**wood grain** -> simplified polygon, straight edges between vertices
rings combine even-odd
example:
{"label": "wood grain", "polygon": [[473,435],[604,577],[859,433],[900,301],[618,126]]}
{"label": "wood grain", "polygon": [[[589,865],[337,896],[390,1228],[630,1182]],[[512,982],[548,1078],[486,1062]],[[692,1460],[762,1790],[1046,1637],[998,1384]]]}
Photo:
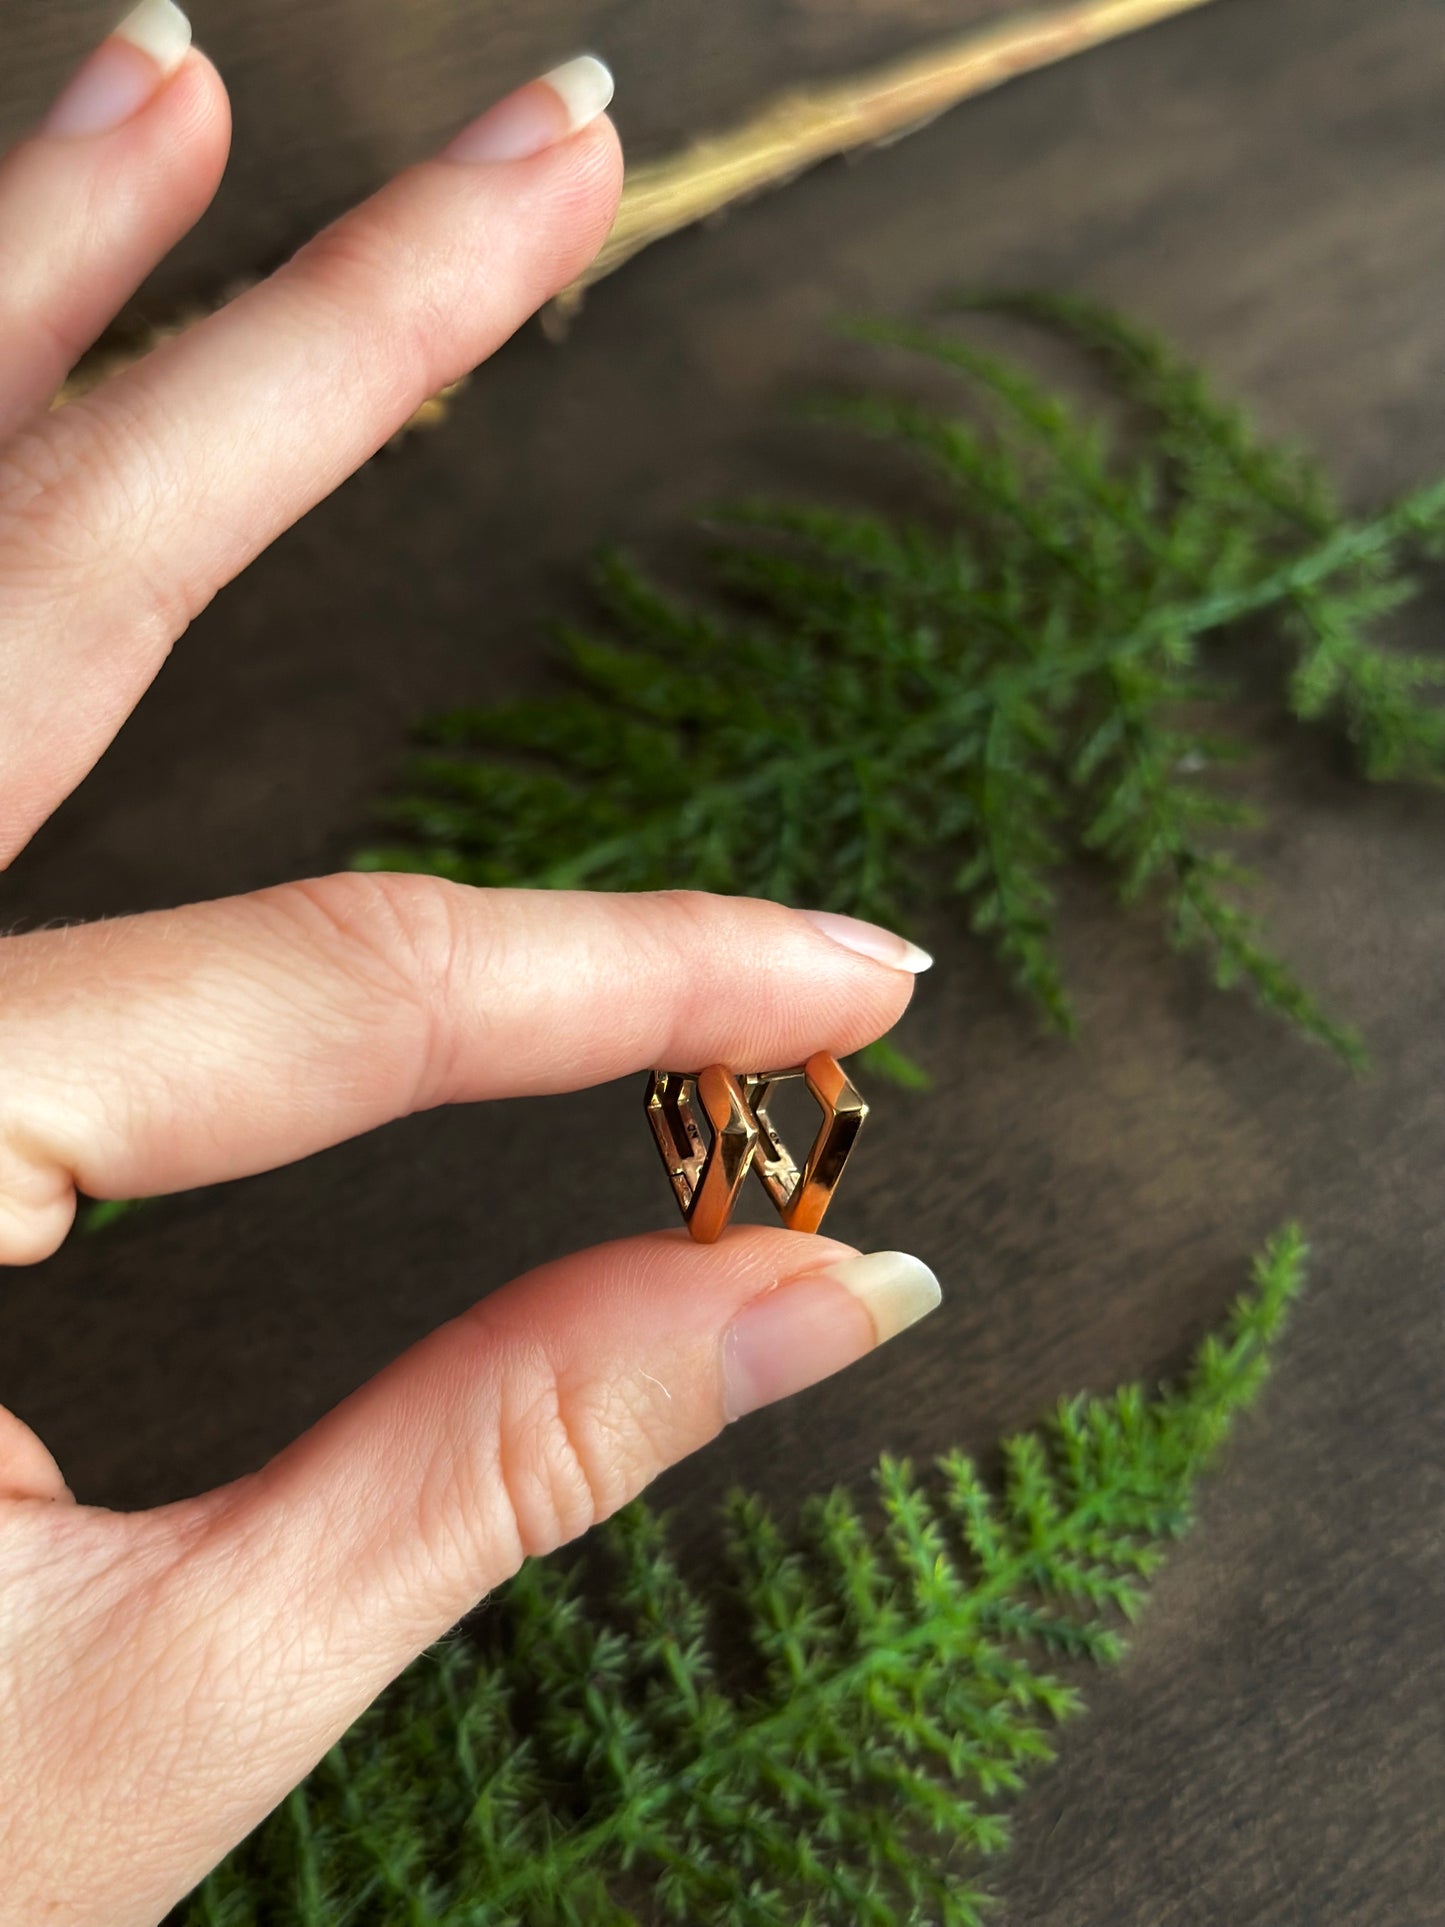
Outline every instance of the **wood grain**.
{"label": "wood grain", "polygon": [[[910,1244],[939,1267],[948,1297],[932,1328],[784,1409],[752,1418],[662,1485],[706,1551],[706,1502],[740,1479],[791,1505],[804,1484],[862,1477],[878,1451],[984,1447],[1070,1389],[1168,1369],[1228,1301],[1254,1244],[1293,1213],[1316,1241],[1316,1275],[1262,1409],[1243,1426],[1121,1672],[1088,1683],[1094,1712],[1025,1802],[1018,1850],[999,1873],[1004,1921],[1066,1927],[1429,1927],[1442,1881],[1442,1276],[1445,1272],[1445,809],[1440,798],[1360,789],[1329,752],[1272,725],[1251,782],[1275,819],[1252,853],[1281,945],[1371,1039],[1379,1074],[1359,1084],[1170,957],[1147,916],[1121,921],[1083,877],[1065,904],[1085,1035],[1073,1049],[1040,1037],[957,926],[940,923],[910,1037],[943,1071],[934,1093],[880,1098],[836,1209],[838,1231],[868,1245]],[[449,428],[371,466],[278,545],[198,621],[112,754],[0,887],[5,925],[163,904],[326,868],[352,848],[418,708],[532,685],[541,670],[541,620],[576,600],[580,558],[604,538],[668,548],[690,508],[750,487],[836,487],[853,458],[801,435],[782,405],[854,351],[828,347],[829,318],[867,306],[916,311],[945,283],[1018,280],[1093,290],[1170,331],[1279,428],[1321,445],[1352,500],[1366,502],[1445,466],[1445,87],[1435,0],[1218,0],[1218,5],[990,96],[858,168],[828,167],[716,229],[663,244],[593,296],[563,349],[526,334],[468,389]],[[289,1170],[171,1204],[4,1283],[0,1379],[85,1498],[126,1506],[175,1496],[250,1467],[416,1335],[555,1248],[669,1220],[632,1086],[561,1100],[417,1119]],[[337,82],[302,112],[293,46],[267,100],[253,74],[242,128],[281,130],[292,214],[346,189],[420,136],[419,110]],[[651,93],[729,119],[755,51],[731,47],[715,78],[659,49]],[[248,198],[275,161],[248,149],[231,232],[270,233],[278,211]],[[537,1177],[559,1126],[610,1154]],[[1417,640],[1435,646],[1445,605],[1438,575],[1411,619]],[[699,27],[706,48],[761,17],[744,8]],[[802,9],[821,71],[832,9]],[[261,7],[236,11],[230,30],[261,48]]]}

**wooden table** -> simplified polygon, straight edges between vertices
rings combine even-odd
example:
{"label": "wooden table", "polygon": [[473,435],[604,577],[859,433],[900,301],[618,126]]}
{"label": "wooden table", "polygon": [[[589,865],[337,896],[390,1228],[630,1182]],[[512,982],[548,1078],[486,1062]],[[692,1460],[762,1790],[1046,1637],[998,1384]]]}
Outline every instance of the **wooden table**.
{"label": "wooden table", "polygon": [[[869,1144],[838,1203],[837,1229],[866,1246],[905,1243],[938,1266],[948,1297],[924,1342],[899,1341],[843,1380],[744,1424],[660,1489],[693,1507],[743,1479],[790,1503],[802,1481],[861,1480],[878,1452],[987,1446],[1068,1390],[1169,1370],[1225,1306],[1260,1238],[1297,1213],[1317,1246],[1313,1285],[1284,1347],[1277,1378],[1205,1493],[1199,1530],[1169,1563],[1127,1665],[1090,1685],[1093,1713],[1023,1804],[1018,1848],[998,1875],[1008,1920],[1060,1927],[1426,1927],[1442,1909],[1442,1272],[1445,1237],[1445,802],[1354,783],[1327,749],[1280,729],[1252,779],[1275,822],[1256,850],[1267,913],[1286,953],[1369,1034],[1380,1072],[1361,1084],[1168,954],[1151,919],[1121,920],[1088,878],[1068,889],[1068,950],[1085,1030],[1075,1047],[1043,1038],[958,927],[941,923],[910,1030],[943,1075],[928,1096],[880,1094]],[[825,326],[840,309],[915,310],[951,280],[1034,282],[1095,291],[1172,333],[1279,427],[1327,450],[1349,498],[1364,504],[1445,464],[1445,16],[1432,0],[1223,0],[1203,12],[1020,84],[855,167],[831,166],[713,231],[666,243],[595,294],[562,349],[529,331],[468,389],[448,427],[374,464],[274,548],[196,624],[104,764],[4,881],[4,923],[97,915],[242,889],[345,861],[420,709],[522,686],[538,672],[542,620],[576,601],[582,560],[601,539],[657,544],[717,495],[822,472],[779,410],[814,373]],[[83,1498],[134,1506],[189,1492],[251,1467],[411,1339],[551,1251],[669,1219],[632,1085],[586,1096],[418,1118],[284,1172],[172,1202],[6,1281],[0,1335],[3,1394],[48,1440]],[[328,91],[308,159],[295,96],[269,104],[249,69],[238,166],[243,183],[285,162],[307,219],[452,114],[456,101]],[[244,196],[171,272],[250,267]],[[216,23],[216,38],[273,35],[293,78],[304,66],[277,2]],[[551,1173],[547,1141],[561,1121],[620,1148]],[[1445,591],[1437,574],[1412,619],[1422,643],[1437,638]],[[62,39],[29,10],[38,73]],[[753,52],[720,69],[718,119]],[[278,242],[273,211],[253,214],[258,255]],[[688,65],[673,94],[696,104],[705,81]]]}

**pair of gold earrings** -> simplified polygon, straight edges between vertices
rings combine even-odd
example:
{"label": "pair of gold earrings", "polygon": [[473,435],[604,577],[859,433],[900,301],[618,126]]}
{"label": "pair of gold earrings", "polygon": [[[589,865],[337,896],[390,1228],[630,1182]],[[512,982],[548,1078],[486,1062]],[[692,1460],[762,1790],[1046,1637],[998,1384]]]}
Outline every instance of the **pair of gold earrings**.
{"label": "pair of gold earrings", "polygon": [[[685,1222],[696,1241],[713,1243],[728,1223],[749,1169],[755,1170],[786,1227],[808,1233],[818,1230],[869,1108],[836,1059],[821,1051],[796,1068],[738,1075],[719,1063],[697,1072],[653,1071],[647,1084],[646,1105],[648,1119]],[[810,1151],[801,1165],[788,1149],[767,1113],[776,1086],[801,1076],[822,1110],[822,1121]],[[711,1129],[711,1142],[705,1137],[698,1111]]]}

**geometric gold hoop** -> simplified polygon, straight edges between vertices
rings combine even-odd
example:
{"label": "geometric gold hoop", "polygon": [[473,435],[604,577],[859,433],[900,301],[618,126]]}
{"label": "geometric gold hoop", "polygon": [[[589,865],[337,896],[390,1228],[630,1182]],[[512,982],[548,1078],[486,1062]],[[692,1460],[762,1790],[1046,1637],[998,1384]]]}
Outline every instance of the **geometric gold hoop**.
{"label": "geometric gold hoop", "polygon": [[[649,1123],[686,1224],[698,1242],[714,1242],[729,1221],[749,1168],[754,1169],[787,1228],[814,1233],[821,1223],[869,1107],[834,1057],[819,1051],[802,1066],[738,1076],[719,1064],[698,1072],[653,1071],[648,1081],[645,1100]],[[768,1112],[776,1087],[801,1076],[823,1112],[819,1128],[806,1158],[800,1163],[786,1145]],[[704,1135],[698,1107],[711,1130],[711,1142]]]}

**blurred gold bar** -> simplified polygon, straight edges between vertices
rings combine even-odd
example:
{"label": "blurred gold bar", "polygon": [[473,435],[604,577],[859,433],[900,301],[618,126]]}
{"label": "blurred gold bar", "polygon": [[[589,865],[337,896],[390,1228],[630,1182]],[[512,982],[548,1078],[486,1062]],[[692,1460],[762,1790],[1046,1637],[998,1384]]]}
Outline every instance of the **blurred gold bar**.
{"label": "blurred gold bar", "polygon": [[[778,96],[755,117],[722,134],[706,137],[676,155],[629,168],[615,225],[592,265],[550,304],[548,318],[556,332],[579,304],[584,291],[655,242],[788,181],[828,158],[901,139],[957,104],[1024,74],[1202,5],[1210,0],[1076,0],[935,45],[868,73]],[[83,360],[54,400],[57,407],[88,389],[159,341],[202,317],[194,310],[159,328],[140,347],[103,349]],[[442,421],[457,383],[423,404],[398,433]]]}
{"label": "blurred gold bar", "polygon": [[829,157],[895,140],[925,125],[956,104],[1034,70],[1204,4],[1209,0],[1078,0],[1074,3],[1015,18],[921,51],[873,72],[779,96],[754,118],[723,134],[706,137],[677,155],[630,168],[615,225],[591,267],[557,298],[561,308],[574,307],[585,289],[658,240],[783,183]]}

